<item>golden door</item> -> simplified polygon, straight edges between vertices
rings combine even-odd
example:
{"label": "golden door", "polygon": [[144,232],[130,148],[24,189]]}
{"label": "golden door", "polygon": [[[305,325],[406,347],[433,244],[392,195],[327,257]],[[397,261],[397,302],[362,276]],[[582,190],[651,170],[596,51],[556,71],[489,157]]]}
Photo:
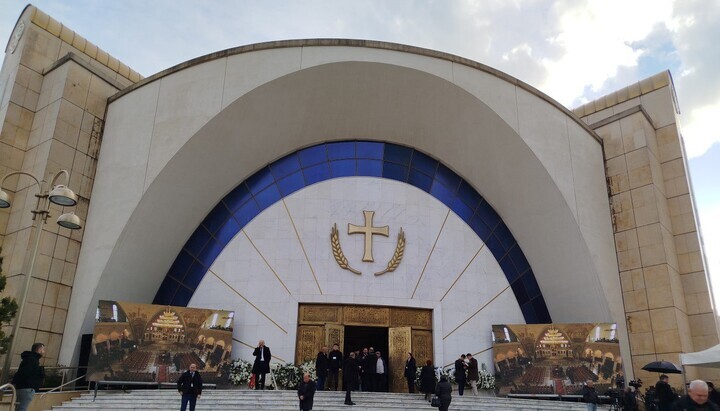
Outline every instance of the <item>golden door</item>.
{"label": "golden door", "polygon": [[388,363],[389,361],[389,392],[408,392],[407,382],[404,376],[405,364],[408,354],[412,349],[412,327],[390,327],[388,330],[389,356]]}

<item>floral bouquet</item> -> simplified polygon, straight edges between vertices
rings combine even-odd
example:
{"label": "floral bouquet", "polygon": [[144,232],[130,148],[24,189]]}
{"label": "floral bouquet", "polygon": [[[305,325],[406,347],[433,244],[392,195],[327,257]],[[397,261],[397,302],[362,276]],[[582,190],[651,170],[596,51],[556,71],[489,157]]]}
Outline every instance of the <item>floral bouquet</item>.
{"label": "floral bouquet", "polygon": [[291,390],[296,389],[301,378],[301,372],[299,368],[290,363],[285,364],[275,363],[271,365],[271,372],[273,373],[275,382],[278,386],[277,389],[282,388]]}
{"label": "floral bouquet", "polygon": [[250,382],[251,376],[252,364],[247,361],[238,359],[232,362],[230,366],[229,381],[235,385],[242,385],[246,384]]}

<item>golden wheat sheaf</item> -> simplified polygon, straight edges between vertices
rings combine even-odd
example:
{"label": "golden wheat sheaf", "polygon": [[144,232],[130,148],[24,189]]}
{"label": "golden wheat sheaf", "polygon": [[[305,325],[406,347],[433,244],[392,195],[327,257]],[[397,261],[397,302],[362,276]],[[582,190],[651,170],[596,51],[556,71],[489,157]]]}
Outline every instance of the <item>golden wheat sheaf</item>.
{"label": "golden wheat sheaf", "polygon": [[373,275],[378,276],[390,272],[395,271],[400,264],[402,260],[404,254],[405,244],[405,237],[404,232],[401,228],[398,235],[398,240],[396,248],[392,258],[389,261],[385,270],[376,273]]}
{"label": "golden wheat sheaf", "polygon": [[348,261],[343,252],[340,243],[339,238],[339,234],[336,223],[331,230],[331,245],[334,257],[336,261],[341,268],[349,271],[360,276],[361,272],[354,269],[349,265]]}

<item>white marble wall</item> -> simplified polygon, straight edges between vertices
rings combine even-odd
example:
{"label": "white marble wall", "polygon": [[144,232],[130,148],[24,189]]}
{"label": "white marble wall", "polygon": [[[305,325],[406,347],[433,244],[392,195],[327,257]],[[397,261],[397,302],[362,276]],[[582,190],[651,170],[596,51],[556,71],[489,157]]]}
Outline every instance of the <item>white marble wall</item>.
{"label": "white marble wall", "polygon": [[[434,310],[435,363],[448,364],[462,352],[479,352],[491,346],[491,325],[495,323],[525,323],[522,313],[505,276],[491,253],[470,228],[442,203],[417,188],[390,180],[366,177],[349,177],[322,182],[299,191],[272,206],[254,219],[228,245],[216,260],[194,294],[189,306],[232,310],[236,311],[234,338],[250,345],[263,338],[272,349],[274,355],[286,361],[294,361],[298,303],[317,302],[423,307]],[[390,237],[373,236],[374,263],[362,262],[364,235],[347,235],[347,224],[364,225],[363,210],[375,211],[374,226],[390,225]],[[334,259],[330,243],[330,230],[334,223],[338,225],[342,248],[352,267],[362,272],[359,276],[340,268]],[[398,230],[402,227],[406,236],[405,254],[398,270],[379,276],[372,273],[383,270],[395,250]],[[252,359],[250,347],[234,342],[233,353],[236,358]],[[491,365],[491,351],[481,354],[480,361]]]}

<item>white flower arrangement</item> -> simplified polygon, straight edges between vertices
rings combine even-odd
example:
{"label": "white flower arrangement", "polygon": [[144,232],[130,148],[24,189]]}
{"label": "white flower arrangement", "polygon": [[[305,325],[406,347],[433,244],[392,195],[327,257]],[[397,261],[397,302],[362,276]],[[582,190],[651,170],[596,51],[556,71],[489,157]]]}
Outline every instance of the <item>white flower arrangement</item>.
{"label": "white flower arrangement", "polygon": [[480,389],[484,389],[491,390],[495,389],[495,376],[489,373],[486,368],[484,363],[483,366],[479,374],[480,380],[478,383]]}
{"label": "white flower arrangement", "polygon": [[310,360],[303,363],[299,366],[300,375],[302,378],[302,374],[309,373],[311,378],[313,381],[317,380],[316,365],[315,360]]}
{"label": "white flower arrangement", "polygon": [[302,376],[300,368],[291,363],[283,364],[275,363],[271,365],[271,370],[274,376],[275,381],[278,386],[276,389],[290,389],[288,390],[296,389]]}
{"label": "white flower arrangement", "polygon": [[230,366],[229,381],[235,385],[243,385],[249,383],[251,376],[252,364],[247,361],[238,359],[232,362]]}

